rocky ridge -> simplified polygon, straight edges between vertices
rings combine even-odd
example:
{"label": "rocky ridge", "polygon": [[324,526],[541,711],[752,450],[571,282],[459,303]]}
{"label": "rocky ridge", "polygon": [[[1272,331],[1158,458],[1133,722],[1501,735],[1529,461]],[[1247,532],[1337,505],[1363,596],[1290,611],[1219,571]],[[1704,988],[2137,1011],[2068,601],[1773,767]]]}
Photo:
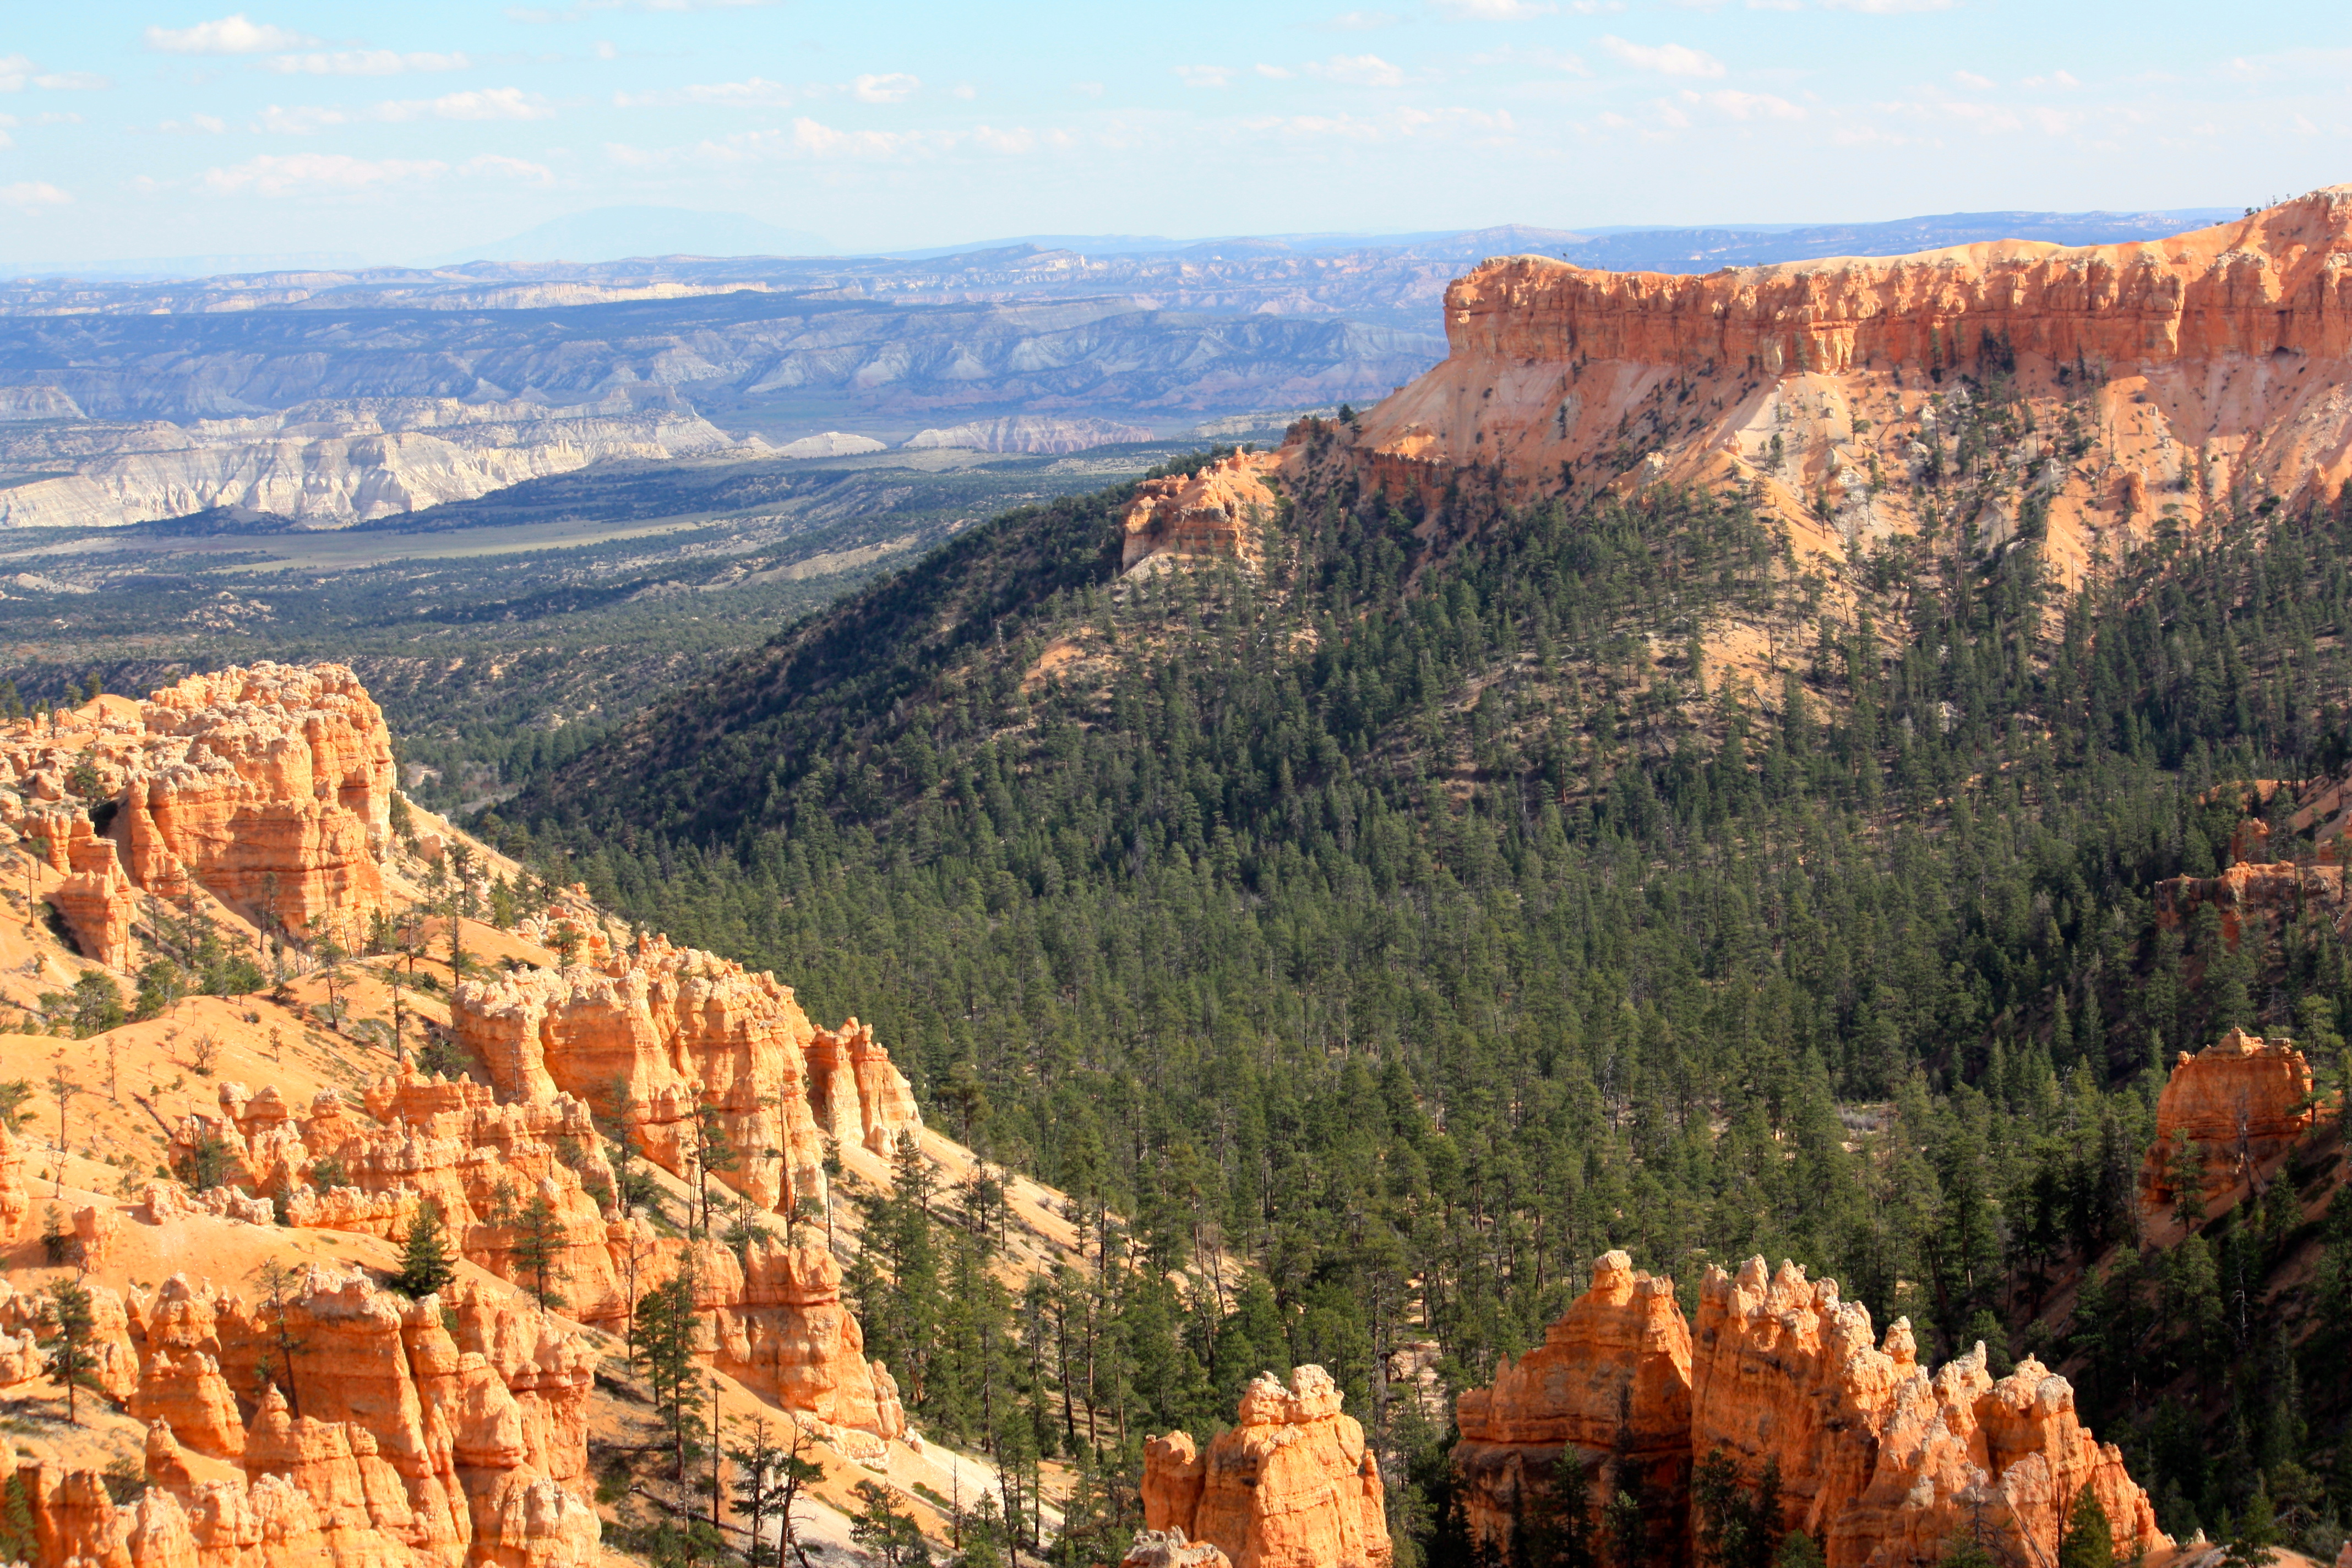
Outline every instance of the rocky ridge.
{"label": "rocky ridge", "polygon": [[1751,1488],[1770,1465],[1779,1477],[1782,1527],[1811,1536],[1832,1568],[1934,1560],[1962,1528],[1988,1529],[2027,1560],[2052,1561],[2074,1496],[2086,1486],[2100,1496],[2123,1555],[2170,1548],[2114,1446],[2098,1444],[2075,1415],[2072,1385],[2029,1357],[2005,1378],[1990,1374],[1982,1346],[1931,1373],[1918,1362],[1907,1321],[1898,1320],[1879,1341],[1863,1305],[1842,1301],[1834,1281],[1811,1282],[1792,1264],[1773,1273],[1753,1258],[1734,1276],[1711,1268],[1701,1284],[1696,1324],[1685,1321],[1667,1281],[1637,1272],[1620,1251],[1596,1261],[1592,1286],[1548,1332],[1545,1344],[1459,1400],[1462,1439],[1454,1455],[1474,1536],[1506,1550],[1521,1520],[1534,1516],[1563,1456],[1597,1489],[1645,1497],[1646,1562],[1684,1563],[1691,1552],[1690,1469],[1696,1462],[1720,1452]]}
{"label": "rocky ridge", "polygon": [[[1948,524],[1994,548],[2029,526],[2047,532],[2046,556],[2069,579],[2173,517],[2190,526],[2264,498],[2335,500],[2352,471],[2352,187],[2336,185],[2214,227],[2160,240],[2071,248],[2024,241],[1978,244],[1886,259],[1837,258],[1685,275],[1598,272],[1534,255],[1485,261],[1447,290],[1445,363],[1380,404],[1332,445],[1293,443],[1293,472],[1328,463],[1433,520],[1467,493],[1518,500],[1662,482],[1738,486],[1779,519],[1798,549],[1839,563],[1876,541]],[[1940,452],[1974,397],[1968,382],[1999,374],[2030,410],[2025,435],[2002,453],[1997,480],[1963,490],[1936,483]]]}

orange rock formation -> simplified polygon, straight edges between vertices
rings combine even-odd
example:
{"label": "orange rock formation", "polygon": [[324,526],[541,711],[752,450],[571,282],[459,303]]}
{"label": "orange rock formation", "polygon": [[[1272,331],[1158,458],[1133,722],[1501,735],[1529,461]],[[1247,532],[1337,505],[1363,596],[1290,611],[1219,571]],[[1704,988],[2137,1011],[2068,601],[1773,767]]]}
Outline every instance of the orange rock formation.
{"label": "orange rock formation", "polygon": [[2257,1184],[2315,1123],[2314,1075],[2302,1051],[2290,1039],[2266,1040],[2233,1029],[2197,1054],[2180,1053],[2158,1100],[2156,1139],[2145,1158],[2138,1181],[2143,1215],[2152,1220],[2169,1213],[2178,1195],[2174,1168],[2179,1146],[2184,1139],[2200,1167],[2208,1211],[2233,1203],[2243,1190]]}
{"label": "orange rock formation", "polygon": [[1621,1449],[1654,1488],[1647,1562],[1689,1560],[1689,1465],[1720,1449],[1752,1485],[1769,1462],[1780,1471],[1784,1527],[1812,1535],[1833,1568],[1935,1558],[1956,1530],[1979,1520],[2003,1533],[2021,1556],[2052,1560],[2073,1499],[2086,1485],[2099,1493],[2125,1554],[2169,1545],[2115,1447],[2098,1445],[2076,1417],[2071,1386],[2031,1359],[1997,1382],[1986,1372],[1982,1347],[1930,1374],[1917,1362],[1908,1324],[1899,1320],[1876,1344],[1866,1309],[1841,1301],[1833,1281],[1811,1282],[1791,1264],[1772,1276],[1753,1258],[1736,1278],[1711,1268],[1702,1284],[1696,1331],[1688,1329],[1666,1282],[1634,1273],[1622,1253],[1596,1264],[1594,1287],[1548,1332],[1545,1345],[1499,1372],[1494,1387],[1465,1393],[1456,1461],[1474,1531],[1499,1546],[1563,1452],[1580,1457],[1591,1482],[1613,1485]]}
{"label": "orange rock formation", "polygon": [[1530,1491],[1551,1484],[1553,1466],[1570,1447],[1591,1466],[1616,1453],[1622,1438],[1640,1475],[1652,1540],[1669,1541],[1678,1530],[1686,1496],[1690,1464],[1691,1337],[1668,1281],[1633,1271],[1629,1256],[1618,1250],[1597,1260],[1591,1288],[1546,1331],[1545,1342],[1515,1363],[1502,1357],[1492,1385],[1465,1392],[1456,1402],[1462,1439],[1454,1452],[1467,1521],[1480,1538],[1504,1540]]}
{"label": "orange rock formation", "polygon": [[[314,922],[341,926],[385,905],[380,862],[388,831],[394,763],[383,715],[347,667],[325,664],[297,668],[267,663],[190,678],[138,703],[108,696],[77,710],[17,721],[0,731],[0,819],[18,835],[44,839],[50,863],[68,879],[55,896],[85,954],[115,967],[128,962],[130,922],[139,891],[171,898],[194,883],[237,910],[301,931]],[[104,836],[93,830],[84,803],[111,803]]]}
{"label": "orange rock formation", "polygon": [[1280,465],[1277,454],[1239,452],[1207,465],[1189,478],[1180,475],[1141,481],[1122,519],[1122,572],[1150,560],[1233,557],[1254,562],[1259,555],[1261,524],[1276,514],[1280,503],[1266,479]]}
{"label": "orange rock formation", "polygon": [[[1360,1424],[1340,1413],[1342,1395],[1322,1367],[1310,1365],[1295,1369],[1287,1389],[1269,1373],[1254,1380],[1240,1402],[1239,1425],[1216,1437],[1201,1455],[1187,1434],[1173,1433],[1147,1446],[1143,1488],[1147,1530],[1215,1547],[1234,1568],[1385,1568],[1392,1556],[1377,1462],[1366,1447]],[[1214,1564],[1217,1556],[1187,1556],[1164,1536],[1159,1542],[1138,1542],[1160,1553],[1145,1561]]]}
{"label": "orange rock formation", "polygon": [[[1905,483],[1937,436],[1938,416],[1967,394],[1952,372],[2015,354],[2015,388],[2053,415],[2067,397],[2089,397],[2090,447],[2075,452],[2037,437],[2024,449],[2021,483],[2050,497],[2049,556],[2070,577],[2082,571],[2106,529],[2147,526],[2150,505],[2175,505],[2193,521],[2230,496],[2335,499],[2352,468],[2352,186],[2334,186],[2224,225],[2160,241],[2074,248],[2028,242],[1981,244],[1893,258],[1831,258],[1683,276],[1597,272],[1534,255],[1488,260],[1446,293],[1447,361],[1366,415],[1344,456],[1366,488],[1440,509],[1457,489],[1493,487],[1519,500],[1600,484],[1738,481],[1782,518],[1801,545],[1839,558],[1859,541],[1917,527],[1923,498]],[[2009,535],[2017,519],[2008,510],[1975,520],[1989,545]],[[1286,449],[1292,465],[1313,460],[1308,442]],[[1832,503],[1829,526],[1815,520],[1820,499]]]}
{"label": "orange rock formation", "polygon": [[629,955],[556,972],[536,971],[457,988],[452,1016],[457,1038],[482,1055],[500,1092],[529,1101],[569,1091],[624,1121],[646,1156],[676,1174],[691,1173],[706,1111],[740,1163],[725,1179],[767,1209],[790,1213],[803,1200],[821,1205],[824,1199],[824,1136],[853,1133],[878,1153],[921,1122],[907,1081],[854,1018],[836,1035],[815,1031],[787,985],[714,955],[648,937]]}

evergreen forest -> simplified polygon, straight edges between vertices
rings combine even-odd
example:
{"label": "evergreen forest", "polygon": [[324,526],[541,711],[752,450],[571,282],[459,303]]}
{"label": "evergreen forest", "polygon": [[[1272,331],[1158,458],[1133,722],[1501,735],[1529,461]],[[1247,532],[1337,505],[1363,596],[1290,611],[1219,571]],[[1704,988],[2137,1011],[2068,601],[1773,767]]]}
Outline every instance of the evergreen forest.
{"label": "evergreen forest", "polygon": [[[1610,1247],[1675,1280],[1688,1310],[1706,1268],[1790,1258],[1918,1335],[1923,1361],[1985,1343],[1997,1373],[2029,1352],[2065,1371],[2176,1536],[2262,1529],[2330,1558],[2352,1513],[2352,1215],[2338,1132],[2315,1136],[2261,1204],[2191,1221],[2179,1246],[2144,1246],[2133,1195],[2168,1064],[2233,1026],[2301,1040],[2328,1089],[2347,1080],[2352,963],[2327,909],[2254,923],[2233,951],[2211,915],[2160,931],[2155,885],[2220,869],[2242,816],[2268,812],[2283,845],[2292,791],[2262,801],[2250,781],[2327,777],[2352,763],[2352,505],[2217,504],[2070,592],[2042,563],[2031,502],[2017,540],[1990,552],[1959,522],[1856,552],[1841,577],[1794,555],[1737,491],[1575,492],[1506,502],[1465,490],[1435,525],[1341,477],[1289,493],[1256,562],[1117,572],[1123,487],[1014,510],[809,616],[546,773],[480,829],[650,927],[778,973],[819,1021],[869,1020],[950,1134],[1069,1194],[1088,1260],[1014,1297],[989,1270],[1003,1233],[992,1182],[877,1197],[852,1284],[869,1338],[929,1430],[987,1447],[1017,1477],[1042,1456],[1075,1459],[1082,1477],[1055,1562],[1115,1562],[1125,1548],[1144,1437],[1181,1426],[1206,1441],[1258,1370],[1327,1366],[1381,1453],[1400,1563],[1467,1562],[1447,1500],[1445,1401],[1539,1339]],[[1994,385],[1946,434],[1960,477],[2018,418]],[[1751,627],[1765,655],[1712,665],[1730,626]]]}

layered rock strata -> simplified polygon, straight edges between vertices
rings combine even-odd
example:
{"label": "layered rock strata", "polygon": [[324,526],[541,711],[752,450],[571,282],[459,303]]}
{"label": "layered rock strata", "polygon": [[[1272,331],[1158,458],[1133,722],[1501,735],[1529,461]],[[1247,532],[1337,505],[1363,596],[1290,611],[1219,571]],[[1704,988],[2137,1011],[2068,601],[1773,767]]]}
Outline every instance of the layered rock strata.
{"label": "layered rock strata", "polygon": [[[1329,445],[1365,490],[1440,512],[1465,490],[1520,501],[1601,486],[1736,482],[1781,519],[1800,546],[1839,558],[1866,539],[1913,531],[1957,497],[1911,485],[1969,395],[1961,378],[2000,374],[2034,409],[2038,434],[2019,447],[2012,495],[1964,520],[1988,546],[2015,535],[2025,495],[2046,501],[2048,557],[2070,578],[2086,567],[2112,529],[2145,531],[2167,510],[2189,521],[2268,496],[2335,501],[2352,467],[2352,186],[2334,186],[2217,226],[2158,241],[2071,248],[2012,240],[1887,258],[1834,258],[1683,275],[1598,272],[1536,255],[1486,261],[1446,291],[1447,361],[1362,416],[1360,433],[1326,426],[1287,450],[1294,468],[1329,458]],[[2083,439],[2061,441],[2070,416]]]}
{"label": "layered rock strata", "polygon": [[[129,929],[139,893],[174,898],[196,886],[241,911],[295,931],[334,929],[348,940],[360,919],[386,906],[381,862],[387,842],[394,764],[383,715],[347,667],[326,664],[298,668],[265,663],[189,678],[140,703],[105,696],[78,710],[16,721],[0,731],[0,819],[68,878],[56,897],[85,954],[117,967],[129,961]],[[90,807],[108,815],[103,834],[92,827]]]}
{"label": "layered rock strata", "polygon": [[[1507,1551],[1515,1530],[1546,1502],[1534,1489],[1551,1484],[1564,1455],[1587,1479],[1591,1510],[1627,1487],[1618,1469],[1630,1462],[1649,1489],[1644,1563],[1675,1563],[1691,1559],[1689,1466],[1719,1451],[1752,1487],[1770,1466],[1779,1475],[1783,1528],[1811,1535],[1833,1568],[1859,1568],[1934,1559],[1960,1528],[1992,1528],[2021,1559],[2052,1561],[2073,1500],[2087,1486],[2102,1499],[2123,1555],[2170,1546],[2115,1447],[2097,1444],[2077,1416],[2071,1385],[2030,1358],[2002,1380],[1987,1373],[1982,1346],[1931,1373],[1917,1360],[1908,1322],[1897,1320],[1879,1343],[1865,1309],[1786,1263],[1776,1276],[1755,1258],[1735,1277],[1711,1268],[1702,1283],[1696,1329],[1687,1326],[1667,1282],[1635,1273],[1622,1252],[1597,1263],[1594,1287],[1548,1332],[1546,1344],[1461,1399],[1463,1439],[1454,1454],[1470,1526],[1479,1539]],[[1676,1410],[1685,1421],[1675,1443],[1668,1428]]]}
{"label": "layered rock strata", "polygon": [[1192,476],[1177,475],[1141,481],[1121,519],[1121,571],[1129,571],[1150,561],[1233,558],[1254,563],[1260,556],[1263,527],[1279,510],[1278,499],[1267,480],[1281,465],[1277,453],[1237,453],[1206,465]]}
{"label": "layered rock strata", "polygon": [[625,1126],[638,1150],[667,1171],[692,1179],[707,1140],[722,1142],[737,1163],[721,1178],[766,1209],[785,1212],[824,1203],[824,1137],[850,1134],[878,1153],[921,1123],[908,1082],[855,1018],[833,1034],[815,1030],[787,985],[728,960],[647,936],[628,954],[556,971],[533,971],[457,988],[451,1015],[457,1037],[484,1058],[501,1094],[528,1100],[568,1091]]}
{"label": "layered rock strata", "polygon": [[1215,1437],[1204,1453],[1181,1431],[1147,1444],[1142,1488],[1147,1531],[1161,1532],[1157,1542],[1139,1537],[1136,1549],[1148,1562],[1213,1565],[1221,1559],[1198,1548],[1210,1546],[1234,1568],[1386,1568],[1394,1555],[1385,1522],[1383,1483],[1358,1422],[1341,1413],[1342,1394],[1322,1367],[1297,1367],[1287,1387],[1270,1374],[1262,1374],[1243,1393],[1237,1426]]}
{"label": "layered rock strata", "polygon": [[2290,1039],[2265,1040],[2233,1028],[2199,1053],[2180,1052],[2158,1102],[2156,1138],[2145,1158],[2137,1184],[2142,1213],[2152,1221],[2170,1212],[2179,1195],[2180,1151],[2184,1148],[2196,1164],[2208,1213],[2258,1184],[2315,1123],[2313,1070],[2300,1048]]}

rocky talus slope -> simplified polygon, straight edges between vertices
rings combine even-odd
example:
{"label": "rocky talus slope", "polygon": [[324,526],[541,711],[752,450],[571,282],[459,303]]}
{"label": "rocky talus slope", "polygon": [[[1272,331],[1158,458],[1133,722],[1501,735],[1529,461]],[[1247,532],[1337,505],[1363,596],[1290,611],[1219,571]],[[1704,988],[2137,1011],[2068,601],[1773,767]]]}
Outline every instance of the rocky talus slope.
{"label": "rocky talus slope", "polygon": [[[843,1295],[834,1181],[881,1182],[910,1138],[951,1169],[963,1153],[924,1129],[908,1085],[866,1026],[817,1028],[776,979],[646,934],[631,944],[578,889],[542,889],[506,930],[454,912],[453,899],[522,883],[521,869],[396,798],[383,716],[345,668],[257,666],[194,678],[139,702],[110,697],[0,733],[0,818],[16,850],[5,897],[28,921],[0,925],[0,1002],[30,1016],[0,1039],[0,1074],[71,1084],[46,1134],[0,1122],[0,1394],[19,1414],[13,1472],[42,1563],[130,1568],[245,1568],[322,1561],[379,1568],[548,1568],[604,1562],[591,1444],[632,1441],[594,1383],[639,1300],[682,1274],[697,1310],[697,1344],[725,1409],[788,1419],[830,1466],[812,1498],[840,1504],[857,1476],[912,1486],[932,1464]],[[197,930],[268,989],[161,1003],[154,1017],[68,1030],[74,1000],[185,951]],[[77,1279],[90,1295],[89,1371],[72,1422],[45,1361],[58,1328],[56,1287]],[[439,1295],[413,1300],[390,1288],[403,1239],[429,1206],[446,1226],[457,1276]],[[740,1246],[679,1228],[659,1213],[696,1189],[747,1222]],[[485,1080],[421,1072],[410,1053],[431,1037]],[[647,1209],[613,1163],[624,1146],[666,1195]],[[700,1169],[709,1137],[751,1156],[724,1173]],[[374,954],[325,959],[329,934]]]}
{"label": "rocky talus slope", "polygon": [[2074,1497],[2086,1487],[2101,1499],[2123,1556],[2169,1549],[2143,1490],[2128,1476],[2116,1448],[2098,1443],[2076,1416],[2073,1387],[2030,1357],[2004,1378],[1989,1373],[1983,1346],[1931,1372],[1918,1361],[1907,1320],[1875,1336],[1867,1309],[1788,1263],[1775,1274],[1753,1258],[1734,1276],[1712,1268],[1701,1284],[1696,1323],[1685,1320],[1668,1281],[1636,1272],[1623,1252],[1596,1261],[1592,1285],[1525,1358],[1500,1365],[1493,1384],[1461,1395],[1455,1460],[1473,1534],[1500,1548],[1543,1507],[1563,1455],[1580,1467],[1598,1503],[1621,1492],[1643,1500],[1644,1563],[1680,1563],[1691,1556],[1693,1465],[1720,1452],[1750,1487],[1775,1467],[1784,1528],[1811,1536],[1833,1568],[1937,1560],[1947,1542],[1967,1530],[1986,1530],[2022,1560],[2052,1562]]}
{"label": "rocky talus slope", "polygon": [[[1293,447],[1295,468],[1328,465],[1428,517],[1460,509],[1465,494],[1522,500],[1605,486],[1626,491],[1656,482],[1740,486],[1782,519],[1798,548],[1837,563],[1882,539],[1940,527],[1974,532],[1980,546],[2046,531],[2046,555],[2069,578],[2171,520],[2193,526],[2231,504],[2336,497],[2352,470],[2352,187],[2336,185],[2216,226],[2161,240],[2070,248],[2026,241],[1978,244],[1886,259],[1835,258],[1685,275],[1601,272],[1532,255],[1485,261],[1446,292],[1447,360],[1328,439]],[[2027,412],[2007,416],[2000,441],[1971,451],[1967,430],[1996,375]]]}

